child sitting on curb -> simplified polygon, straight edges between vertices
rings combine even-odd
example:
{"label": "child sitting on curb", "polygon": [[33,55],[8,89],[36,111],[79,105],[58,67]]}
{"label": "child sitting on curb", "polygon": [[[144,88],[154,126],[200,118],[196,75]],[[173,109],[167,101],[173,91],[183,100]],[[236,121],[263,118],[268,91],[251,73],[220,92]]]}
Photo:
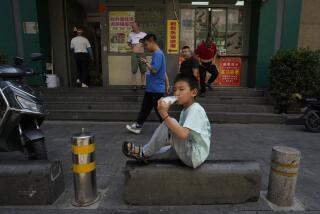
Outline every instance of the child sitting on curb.
{"label": "child sitting on curb", "polygon": [[201,165],[205,161],[209,154],[210,149],[211,131],[210,124],[205,111],[199,103],[195,102],[195,98],[198,93],[198,80],[193,76],[187,76],[182,74],[178,74],[174,82],[174,94],[177,98],[177,104],[182,105],[183,109],[178,122],[167,113],[171,105],[161,99],[158,102],[158,111],[163,120],[163,122],[156,130],[147,144],[143,146],[138,146],[131,142],[124,142],[122,146],[123,153],[128,157],[147,162],[149,159],[157,160],[180,159],[185,164],[190,167],[195,168]]}

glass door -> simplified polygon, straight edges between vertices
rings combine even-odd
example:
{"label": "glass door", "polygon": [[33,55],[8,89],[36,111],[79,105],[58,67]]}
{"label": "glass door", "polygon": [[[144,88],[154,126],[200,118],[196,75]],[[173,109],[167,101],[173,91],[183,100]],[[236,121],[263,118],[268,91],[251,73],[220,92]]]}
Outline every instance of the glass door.
{"label": "glass door", "polygon": [[227,10],[224,8],[215,8],[211,10],[211,35],[213,35],[214,39],[220,54],[225,54],[226,52],[226,39],[227,19]]}
{"label": "glass door", "polygon": [[195,42],[197,47],[203,40],[205,40],[208,34],[209,30],[210,23],[209,14],[209,10],[206,8],[200,8],[195,10]]}
{"label": "glass door", "polygon": [[224,55],[242,55],[243,39],[243,10],[240,6],[239,8],[207,8],[185,9],[181,9],[180,18],[181,22],[180,35],[181,46],[187,45],[194,49],[204,40],[205,40],[209,32],[211,33],[218,48],[219,54]]}

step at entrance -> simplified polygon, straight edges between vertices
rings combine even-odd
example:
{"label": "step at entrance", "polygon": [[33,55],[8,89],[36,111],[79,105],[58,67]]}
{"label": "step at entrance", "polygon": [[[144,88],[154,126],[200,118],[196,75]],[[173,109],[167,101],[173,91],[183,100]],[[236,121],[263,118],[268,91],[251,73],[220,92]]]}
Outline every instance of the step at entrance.
{"label": "step at entrance", "polygon": [[[44,102],[45,108],[49,112],[48,119],[55,120],[84,120],[107,121],[132,121],[136,120],[144,94],[144,90],[133,91],[129,89],[114,89],[88,88],[84,89],[80,88],[66,89],[60,88],[58,89],[41,89],[40,94]],[[263,90],[259,90],[246,88],[214,88],[214,90],[208,92],[206,98],[197,98],[197,100],[205,109],[211,122],[218,123],[284,123],[286,119],[279,115],[274,113],[273,107],[268,104]],[[178,119],[181,106],[172,106],[170,113]],[[153,111],[147,121],[159,121],[156,115]]]}

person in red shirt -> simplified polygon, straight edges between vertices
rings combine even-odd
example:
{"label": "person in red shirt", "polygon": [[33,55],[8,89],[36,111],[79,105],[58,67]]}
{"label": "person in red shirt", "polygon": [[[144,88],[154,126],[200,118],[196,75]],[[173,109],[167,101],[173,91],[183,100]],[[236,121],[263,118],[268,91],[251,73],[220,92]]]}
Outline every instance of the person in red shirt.
{"label": "person in red shirt", "polygon": [[[218,70],[214,63],[213,63],[215,59],[217,52],[217,48],[215,43],[214,43],[212,38],[210,34],[209,34],[206,39],[206,40],[201,43],[200,44],[197,48],[195,52],[199,59],[199,64],[200,82],[201,92],[199,96],[204,97],[206,92],[206,87],[208,87],[211,91],[213,87],[210,85],[214,82],[218,75]],[[207,83],[206,82],[206,72],[210,72],[211,76]]]}

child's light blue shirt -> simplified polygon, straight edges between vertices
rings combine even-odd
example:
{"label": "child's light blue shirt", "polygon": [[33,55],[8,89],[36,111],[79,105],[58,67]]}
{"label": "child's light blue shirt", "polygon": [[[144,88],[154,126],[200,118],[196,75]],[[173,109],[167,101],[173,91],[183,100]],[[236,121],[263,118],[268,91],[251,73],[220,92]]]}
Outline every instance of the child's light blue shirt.
{"label": "child's light blue shirt", "polygon": [[201,105],[197,103],[194,103],[186,109],[181,112],[180,117],[179,124],[182,126],[191,130],[187,141],[192,144],[192,162],[194,167],[198,166],[204,162],[208,156],[210,151],[211,133],[211,126],[205,111]]}

